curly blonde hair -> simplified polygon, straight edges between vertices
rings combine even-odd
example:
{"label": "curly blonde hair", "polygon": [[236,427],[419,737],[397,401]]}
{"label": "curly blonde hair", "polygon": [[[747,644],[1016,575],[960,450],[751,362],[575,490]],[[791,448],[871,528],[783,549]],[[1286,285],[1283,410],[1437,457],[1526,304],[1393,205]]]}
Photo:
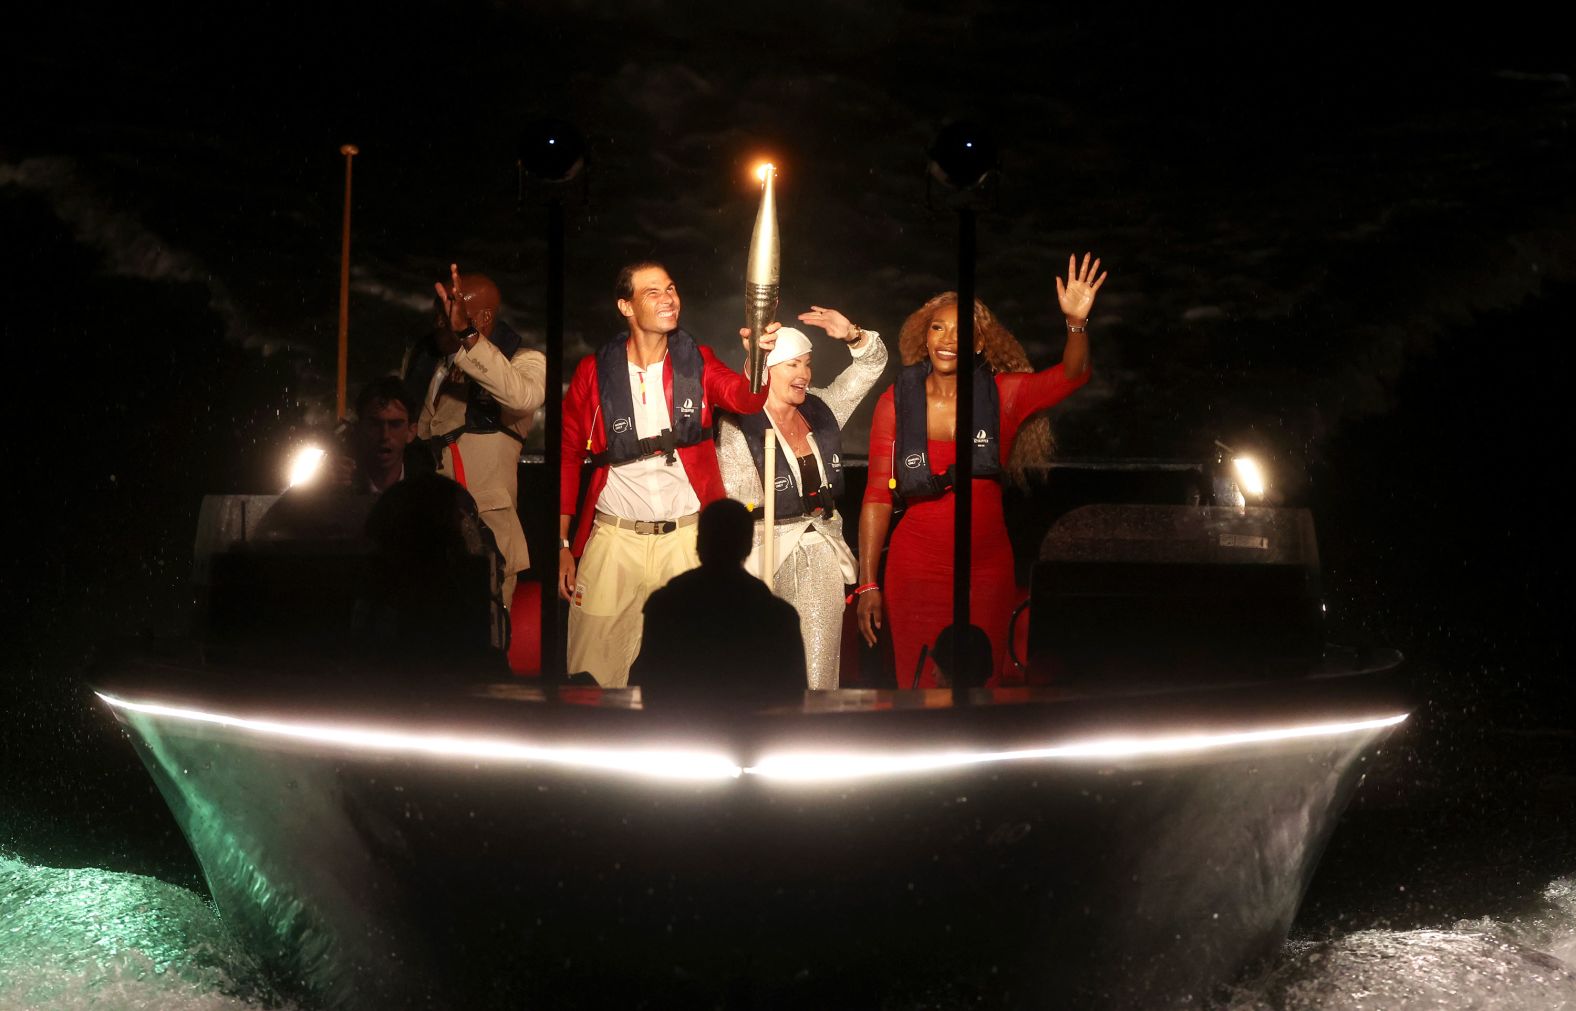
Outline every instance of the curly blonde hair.
{"label": "curly blonde hair", "polygon": [[[1027,355],[1013,334],[997,319],[983,302],[977,299],[974,303],[974,334],[984,359],[994,373],[1033,371]],[[1031,465],[1048,462],[1053,452],[1054,441],[1047,416],[1041,414],[1032,418],[1020,429],[1006,468],[1009,478],[1021,488],[1026,487],[1025,468]],[[905,320],[899,335],[899,350],[902,364],[906,366],[925,360],[928,356],[927,333],[932,318],[939,309],[958,305],[957,292],[947,291],[932,297]]]}

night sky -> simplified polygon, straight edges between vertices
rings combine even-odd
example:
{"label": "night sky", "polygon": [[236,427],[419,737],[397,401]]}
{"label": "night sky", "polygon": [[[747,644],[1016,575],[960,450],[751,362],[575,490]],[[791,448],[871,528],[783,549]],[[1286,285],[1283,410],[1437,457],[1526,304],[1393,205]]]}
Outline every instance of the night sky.
{"label": "night sky", "polygon": [[[979,222],[979,293],[1044,366],[1061,353],[1053,279],[1071,251],[1095,250],[1111,272],[1091,327],[1096,378],[1052,418],[1067,457],[1205,456],[1217,438],[1263,452],[1287,501],[1315,508],[1335,629],[1407,649],[1456,716],[1488,703],[1500,719],[1576,723],[1547,699],[1565,697],[1568,526],[1561,498],[1571,310],[1576,309],[1576,201],[1571,47],[1559,31],[1503,12],[1459,22],[1272,12],[1142,15],[1002,3],[801,3],[768,12],[747,4],[576,3],[406,6],[397,16],[370,5],[265,5],[31,14],[1,42],[8,107],[0,140],[0,214],[9,253],[7,333],[24,377],[10,455],[18,542],[3,584],[9,683],[55,741],[52,718],[84,701],[69,691],[99,641],[172,624],[187,606],[191,532],[201,493],[276,489],[286,444],[330,421],[343,167],[338,145],[356,142],[351,386],[392,368],[424,323],[432,282],[451,258],[500,282],[510,323],[540,342],[545,251],[541,210],[518,206],[514,141],[522,124],[548,114],[579,124],[591,151],[584,201],[570,208],[567,330],[573,354],[613,336],[612,275],[629,258],[664,258],[685,296],[684,326],[716,347],[732,348],[755,193],[747,169],[763,154],[780,165],[784,314],[828,304],[894,340],[905,314],[954,280],[953,218],[927,205],[925,149],[943,123],[968,117],[996,131],[1005,167],[999,206]],[[841,352],[821,339],[817,381],[836,373]],[[867,406],[844,445],[863,443]]]}

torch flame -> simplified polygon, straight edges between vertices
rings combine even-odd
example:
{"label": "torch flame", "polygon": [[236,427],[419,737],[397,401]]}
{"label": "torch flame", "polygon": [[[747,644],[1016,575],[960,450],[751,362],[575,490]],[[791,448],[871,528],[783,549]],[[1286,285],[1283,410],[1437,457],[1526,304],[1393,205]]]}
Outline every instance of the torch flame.
{"label": "torch flame", "polygon": [[754,168],[754,175],[760,182],[764,183],[769,173],[775,172],[775,166],[769,162],[763,162]]}

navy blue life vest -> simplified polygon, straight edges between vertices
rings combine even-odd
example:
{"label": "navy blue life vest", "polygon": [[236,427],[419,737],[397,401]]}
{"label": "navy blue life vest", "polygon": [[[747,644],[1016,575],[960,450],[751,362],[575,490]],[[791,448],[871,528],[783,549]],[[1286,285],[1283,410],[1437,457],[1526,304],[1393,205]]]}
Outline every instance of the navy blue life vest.
{"label": "navy blue life vest", "polygon": [[628,370],[627,334],[606,344],[596,352],[600,410],[607,448],[587,458],[595,466],[616,465],[658,454],[665,455],[670,466],[674,461],[676,448],[694,445],[711,438],[710,427],[702,425],[704,360],[693,338],[681,329],[668,335],[666,367],[672,371],[672,428],[663,430],[659,435],[643,438],[638,437]]}
{"label": "navy blue life vest", "polygon": [[[501,432],[522,443],[524,439],[514,428],[503,425],[503,406],[483,387],[474,381],[466,381],[466,423],[452,431],[434,436],[432,442],[444,446],[452,444],[465,434],[482,434]],[[432,339],[428,337],[418,348],[407,371],[406,382],[418,405],[418,415],[424,403],[433,374],[443,361],[443,356],[438,355]],[[486,338],[508,359],[512,359],[523,343],[522,337],[501,320],[497,320],[491,337]]]}
{"label": "navy blue life vest", "polygon": [[[833,411],[815,395],[809,395],[798,410],[810,426],[826,472],[826,485],[800,494],[791,474],[797,473],[798,461],[789,456],[787,444],[777,441],[778,458],[775,482],[775,516],[779,519],[812,514],[819,509],[829,518],[835,512],[835,498],[843,494],[844,482],[840,453],[840,430]],[[750,449],[759,476],[764,474],[764,436],[769,422],[764,410],[755,414],[740,416],[736,419]]]}
{"label": "navy blue life vest", "polygon": [[[926,380],[931,372],[930,362],[926,360],[902,368],[894,388],[894,407],[896,419],[893,471],[898,496],[908,500],[938,496],[950,490],[955,482],[955,470],[950,467],[941,476],[931,473],[928,448]],[[974,477],[996,477],[1000,475],[999,398],[992,370],[982,361],[976,360],[973,376],[974,404],[972,464]]]}

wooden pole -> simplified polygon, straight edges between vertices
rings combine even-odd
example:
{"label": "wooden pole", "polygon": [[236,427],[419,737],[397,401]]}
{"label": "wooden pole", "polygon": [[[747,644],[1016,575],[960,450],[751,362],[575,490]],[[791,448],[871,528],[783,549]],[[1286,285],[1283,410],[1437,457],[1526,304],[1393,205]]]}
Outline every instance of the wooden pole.
{"label": "wooden pole", "polygon": [[337,375],[337,418],[343,422],[347,415],[348,328],[349,270],[351,210],[352,160],[359,151],[358,147],[352,144],[341,145],[340,152],[345,158],[345,175],[338,326]]}

